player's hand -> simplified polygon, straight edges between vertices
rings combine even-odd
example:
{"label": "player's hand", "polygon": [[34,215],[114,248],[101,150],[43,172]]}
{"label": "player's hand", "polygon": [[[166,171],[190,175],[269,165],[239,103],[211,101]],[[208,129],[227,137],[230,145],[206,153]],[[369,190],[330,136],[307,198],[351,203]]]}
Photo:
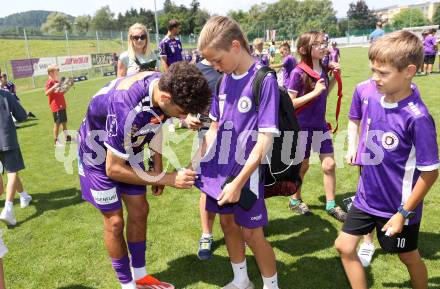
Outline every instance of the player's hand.
{"label": "player's hand", "polygon": [[197,174],[195,171],[188,169],[182,169],[174,173],[174,180],[173,187],[181,189],[187,189],[191,188],[194,184]]}
{"label": "player's hand", "polygon": [[158,196],[162,194],[164,190],[164,187],[166,186],[152,185],[151,187],[152,193],[154,196]]}
{"label": "player's hand", "polygon": [[321,93],[325,91],[326,87],[325,81],[324,79],[320,79],[316,82],[313,92],[314,92],[316,96],[320,95]]}
{"label": "player's hand", "polygon": [[349,165],[355,166],[353,165],[355,165],[356,157],[356,151],[348,151],[345,157],[346,163]]}
{"label": "player's hand", "polygon": [[403,229],[405,221],[405,219],[402,214],[400,214],[399,212],[392,216],[392,217],[383,227],[381,231],[384,232],[388,232],[387,236],[391,237],[401,232]]}
{"label": "player's hand", "polygon": [[336,62],[334,62],[333,61],[329,63],[329,69],[334,70],[340,70],[340,64]]}
{"label": "player's hand", "polygon": [[239,201],[241,193],[241,188],[234,183],[234,180],[233,182],[226,184],[223,189],[219,197],[218,204],[220,206],[230,203],[236,203]]}
{"label": "player's hand", "polygon": [[189,129],[196,130],[202,127],[202,122],[195,116],[191,114],[188,114],[184,121],[186,121],[185,122]]}

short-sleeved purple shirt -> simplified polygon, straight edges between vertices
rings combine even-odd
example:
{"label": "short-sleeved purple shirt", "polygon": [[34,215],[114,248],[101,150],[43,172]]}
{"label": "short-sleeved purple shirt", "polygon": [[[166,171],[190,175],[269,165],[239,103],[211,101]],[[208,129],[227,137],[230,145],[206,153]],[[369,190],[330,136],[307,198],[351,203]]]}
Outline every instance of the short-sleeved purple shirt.
{"label": "short-sleeved purple shirt", "polygon": [[436,53],[435,47],[436,45],[436,37],[432,35],[427,35],[423,41],[425,55],[430,55],[428,56],[435,55]]}
{"label": "short-sleeved purple shirt", "polygon": [[[358,148],[358,157],[363,167],[354,203],[356,207],[370,214],[381,217],[389,218],[397,212],[397,208],[408,200],[412,193],[413,188],[422,171],[431,171],[439,168],[438,148],[434,121],[420,97],[418,90],[415,85],[412,85],[412,94],[400,102],[391,104],[384,101],[384,96],[377,91],[375,83],[370,79],[357,86],[349,114],[350,119],[356,119],[361,120],[360,144]],[[420,204],[416,209],[416,216],[408,222],[411,224],[417,223],[421,220],[423,204]]]}
{"label": "short-sleeved purple shirt", "polygon": [[173,63],[184,60],[183,59],[182,54],[182,46],[181,41],[177,38],[171,38],[167,36],[165,36],[165,38],[160,42],[159,47],[159,52],[161,57],[164,56],[166,57],[166,61],[168,66],[169,66]]}
{"label": "short-sleeved purple shirt", "polygon": [[339,62],[340,58],[340,52],[339,48],[336,47],[336,48],[331,47],[329,50],[329,55],[330,59],[328,60],[335,62]]}
{"label": "short-sleeved purple shirt", "polygon": [[283,79],[283,86],[286,88],[288,88],[291,73],[296,66],[297,64],[297,62],[294,56],[290,55],[287,55],[287,56],[283,58],[283,65],[282,69]]}
{"label": "short-sleeved purple shirt", "polygon": [[79,155],[85,168],[105,175],[105,151],[110,150],[117,156],[126,160],[136,157],[134,161],[142,167],[143,159],[137,159],[144,150],[144,145],[150,142],[160,128],[165,117],[163,111],[151,105],[151,100],[153,84],[160,79],[161,73],[145,72],[112,81],[98,92],[91,100],[85,117],[79,129]]}
{"label": "short-sleeved purple shirt", "polygon": [[[245,74],[241,75],[226,74],[220,86],[219,94],[214,96],[209,117],[219,125],[216,139],[202,160],[200,168],[201,172],[200,180],[195,184],[199,189],[216,200],[222,190],[222,186],[228,176],[238,176],[256,143],[258,132],[265,132],[278,133],[278,116],[277,111],[279,104],[279,93],[278,86],[275,76],[267,76],[263,82],[258,114],[256,110],[255,103],[252,93],[252,80],[261,64],[254,64]],[[259,179],[259,173],[257,168],[246,185],[257,195],[264,190],[263,184]]]}
{"label": "short-sleeved purple shirt", "polygon": [[[324,69],[321,71],[321,76],[325,81],[327,89],[318,96],[296,112],[297,119],[301,129],[322,129],[327,127],[327,123],[325,117],[328,92],[329,81],[328,76]],[[307,94],[305,90],[305,82],[304,82],[306,74],[301,68],[296,67],[292,72],[288,87],[288,91],[297,93],[297,97],[301,97]]]}
{"label": "short-sleeved purple shirt", "polygon": [[269,64],[269,55],[266,53],[254,53],[253,56],[256,60],[264,66],[268,66]]}

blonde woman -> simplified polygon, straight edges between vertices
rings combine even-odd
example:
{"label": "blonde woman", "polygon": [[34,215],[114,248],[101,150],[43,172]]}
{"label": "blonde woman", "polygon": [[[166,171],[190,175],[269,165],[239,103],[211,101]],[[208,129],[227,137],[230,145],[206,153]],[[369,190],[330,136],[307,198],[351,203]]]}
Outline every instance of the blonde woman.
{"label": "blonde woman", "polygon": [[155,70],[155,67],[157,67],[157,59],[155,55],[151,52],[149,36],[148,31],[145,25],[139,23],[135,23],[129,28],[128,33],[128,49],[119,56],[117,72],[117,77],[122,77],[135,72],[139,71],[140,65],[147,65],[151,67],[151,70]]}

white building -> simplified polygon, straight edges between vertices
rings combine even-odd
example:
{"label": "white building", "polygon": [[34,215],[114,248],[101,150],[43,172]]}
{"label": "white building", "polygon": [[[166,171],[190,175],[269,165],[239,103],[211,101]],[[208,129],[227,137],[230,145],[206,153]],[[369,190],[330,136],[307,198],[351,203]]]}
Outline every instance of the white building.
{"label": "white building", "polygon": [[415,9],[420,9],[426,18],[431,21],[434,15],[436,9],[440,4],[440,0],[429,1],[419,2],[414,4],[404,5],[395,5],[373,10],[373,11],[378,17],[382,22],[386,23],[390,21],[394,16],[403,10],[408,8]]}

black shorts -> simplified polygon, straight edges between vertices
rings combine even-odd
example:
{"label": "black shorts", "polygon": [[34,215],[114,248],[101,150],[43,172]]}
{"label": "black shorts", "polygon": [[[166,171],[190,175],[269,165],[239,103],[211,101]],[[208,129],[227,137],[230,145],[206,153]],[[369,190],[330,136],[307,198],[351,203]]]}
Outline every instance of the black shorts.
{"label": "black shorts", "polygon": [[386,236],[381,230],[385,224],[389,221],[389,219],[376,216],[367,213],[359,209],[352,205],[350,210],[348,213],[347,218],[342,228],[342,231],[351,235],[361,236],[371,232],[375,229],[381,248],[390,253],[402,253],[414,251],[418,248],[418,240],[420,225],[420,223],[409,225],[405,225],[402,232],[391,237]]}
{"label": "black shorts", "polygon": [[65,109],[63,109],[56,112],[53,112],[53,114],[54,122],[59,124],[60,123],[66,123],[67,121],[67,114]]}
{"label": "black shorts", "polygon": [[424,64],[434,64],[435,62],[436,55],[425,55],[424,58]]}
{"label": "black shorts", "polygon": [[[25,167],[20,148],[18,148],[18,149],[6,151],[0,151],[0,161],[2,164],[4,171],[8,172],[9,173],[14,173],[24,169]],[[1,171],[0,171],[1,174],[3,172]]]}

